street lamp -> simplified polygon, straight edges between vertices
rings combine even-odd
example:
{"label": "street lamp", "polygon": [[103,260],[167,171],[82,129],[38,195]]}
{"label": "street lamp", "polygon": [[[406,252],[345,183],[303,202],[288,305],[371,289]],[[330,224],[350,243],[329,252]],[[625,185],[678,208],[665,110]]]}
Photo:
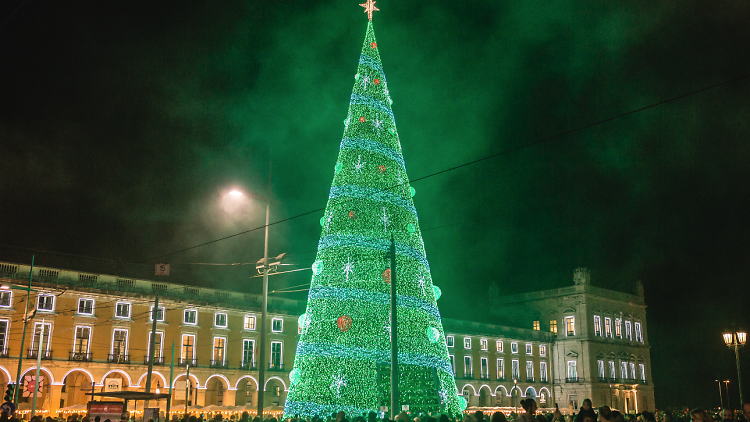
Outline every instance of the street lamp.
{"label": "street lamp", "polygon": [[733,348],[735,353],[738,379],[738,386],[740,397],[740,407],[744,402],[741,381],[741,376],[739,354],[739,347],[744,346],[747,339],[747,333],[743,331],[736,331],[733,323],[732,329],[724,332],[723,337],[725,343],[730,349]]}

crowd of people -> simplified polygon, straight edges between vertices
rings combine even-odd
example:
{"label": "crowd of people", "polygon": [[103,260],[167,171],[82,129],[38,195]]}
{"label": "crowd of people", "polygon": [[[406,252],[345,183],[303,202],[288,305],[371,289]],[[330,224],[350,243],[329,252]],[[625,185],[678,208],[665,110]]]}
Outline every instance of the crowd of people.
{"label": "crowd of people", "polygon": [[[280,420],[274,417],[267,418],[262,421],[260,417],[252,417],[245,411],[238,420],[233,419],[226,421],[220,413],[208,419],[203,413],[199,417],[186,415],[181,418],[174,414],[169,422],[375,422],[750,422],[750,403],[745,403],[740,411],[729,408],[725,408],[718,411],[710,411],[698,408],[674,412],[644,412],[637,414],[623,413],[605,406],[594,409],[591,400],[585,399],[577,414],[564,415],[557,409],[553,412],[540,412],[534,399],[525,399],[520,402],[524,411],[520,414],[513,412],[508,415],[499,411],[486,415],[481,411],[466,413],[457,416],[424,414],[415,415],[402,412],[392,419],[387,416],[381,418],[374,412],[364,415],[347,415],[342,411],[328,415],[321,415],[310,418],[294,417]],[[66,418],[58,418],[35,416],[28,422],[92,422],[88,416],[74,414]],[[4,410],[0,415],[0,422],[21,422],[24,418],[10,417]],[[102,420],[97,416],[93,422],[130,422],[130,418],[120,421]],[[155,422],[152,418],[147,422]]]}

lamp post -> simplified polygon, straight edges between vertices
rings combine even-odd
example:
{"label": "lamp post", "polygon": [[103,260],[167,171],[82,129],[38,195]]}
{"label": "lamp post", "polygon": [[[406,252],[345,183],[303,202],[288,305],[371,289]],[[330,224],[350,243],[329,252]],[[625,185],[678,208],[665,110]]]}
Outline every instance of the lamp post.
{"label": "lamp post", "polygon": [[741,382],[741,375],[739,353],[739,347],[744,346],[747,339],[747,333],[743,331],[736,331],[733,324],[731,331],[725,331],[723,334],[723,338],[725,343],[730,349],[733,348],[735,353],[738,381],[738,386],[740,398],[740,407],[744,404],[743,394]]}

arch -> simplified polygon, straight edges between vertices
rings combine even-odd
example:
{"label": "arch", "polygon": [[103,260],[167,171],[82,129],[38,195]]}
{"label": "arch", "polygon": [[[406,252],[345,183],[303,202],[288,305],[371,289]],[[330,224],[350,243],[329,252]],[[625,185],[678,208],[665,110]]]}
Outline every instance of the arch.
{"label": "arch", "polygon": [[74,372],[79,371],[80,371],[88,375],[88,377],[91,383],[95,383],[95,382],[91,373],[87,370],[83,368],[76,368],[69,370],[62,378],[61,383],[64,384],[67,377],[69,375]]}
{"label": "arch", "polygon": [[490,395],[493,396],[495,395],[489,386],[485,384],[484,384],[482,385],[481,385],[478,391],[479,394],[481,394],[482,388],[486,388],[489,392]]}
{"label": "arch", "polygon": [[275,379],[282,383],[282,384],[284,387],[284,391],[288,391],[288,389],[285,383],[281,378],[274,376],[267,379],[264,385],[264,391],[266,391],[266,389],[267,385],[270,380]]}
{"label": "arch", "polygon": [[541,387],[539,391],[539,395],[540,393],[541,395],[542,391],[546,391],[547,396],[548,398],[551,397],[551,393],[550,392],[547,388],[548,387]]}
{"label": "arch", "polygon": [[511,390],[508,395],[511,396],[515,390],[518,390],[519,394],[519,395],[523,396],[524,394],[524,392],[522,391],[518,385],[514,385],[514,386]]}
{"label": "arch", "polygon": [[459,391],[459,395],[462,395],[464,390],[465,390],[467,386],[472,388],[471,389],[473,390],[474,394],[474,395],[478,395],[476,389],[471,384],[467,383],[462,387],[460,393]]}
{"label": "arch", "polygon": [[219,378],[223,380],[228,391],[229,390],[236,390],[236,388],[233,388],[229,382],[229,381],[224,375],[220,374],[213,374],[206,380],[204,386],[208,388],[208,385],[209,381],[215,377]]}
{"label": "arch", "polygon": [[530,389],[533,393],[533,396],[530,397],[534,398],[538,397],[537,392],[532,386],[528,386],[524,392],[524,397],[529,397],[527,393]]}
{"label": "arch", "polygon": [[240,378],[237,381],[234,387],[234,390],[237,390],[241,381],[246,378],[253,380],[256,386],[256,391],[259,385],[257,379],[250,375],[245,375]]}
{"label": "arch", "polygon": [[499,385],[495,390],[494,394],[497,395],[498,390],[502,388],[505,392],[506,397],[507,396],[511,396],[510,395],[506,387],[502,385]]}
{"label": "arch", "polygon": [[640,356],[639,358],[638,356],[638,362],[645,362],[645,360],[644,356]]}
{"label": "arch", "polygon": [[[152,371],[152,374],[154,374],[160,377],[162,381],[162,388],[168,388],[168,384],[165,378],[160,372],[156,371]],[[146,377],[147,377],[148,373],[146,371],[139,379],[137,385],[132,385],[129,387],[140,388],[141,384]]]}
{"label": "arch", "polygon": [[[57,384],[54,382],[54,378],[51,373],[48,369],[44,367],[40,367],[40,371],[42,371],[48,376],[50,381],[50,385],[60,385],[62,384]],[[36,365],[33,367],[29,368],[22,373],[21,375],[21,379],[29,372],[37,369]]]}
{"label": "arch", "polygon": [[603,352],[598,352],[600,353],[597,353],[595,357],[599,359],[603,359],[605,356]]}
{"label": "arch", "polygon": [[13,383],[13,381],[10,373],[5,367],[1,366],[0,367],[0,371],[2,371],[5,375],[8,380],[9,383]]}
{"label": "arch", "polygon": [[[190,378],[195,381],[194,382],[197,389],[203,388],[200,385],[199,380],[195,374],[190,374]],[[187,374],[188,373],[184,372],[180,374],[178,374],[174,377],[173,382],[172,388],[176,388],[176,381],[182,376],[186,376]]]}
{"label": "arch", "polygon": [[610,359],[614,360],[616,357],[616,356],[614,352],[610,352],[607,356],[608,359]]}
{"label": "arch", "polygon": [[577,313],[575,312],[577,311],[573,308],[568,308],[562,311],[562,313],[566,315],[573,314]]}
{"label": "arch", "polygon": [[118,373],[124,376],[128,382],[128,386],[132,386],[132,380],[129,374],[126,372],[120,369],[115,369],[113,370],[108,371],[110,372],[105,373],[101,380],[100,385],[104,385],[105,380],[107,376],[114,373]]}

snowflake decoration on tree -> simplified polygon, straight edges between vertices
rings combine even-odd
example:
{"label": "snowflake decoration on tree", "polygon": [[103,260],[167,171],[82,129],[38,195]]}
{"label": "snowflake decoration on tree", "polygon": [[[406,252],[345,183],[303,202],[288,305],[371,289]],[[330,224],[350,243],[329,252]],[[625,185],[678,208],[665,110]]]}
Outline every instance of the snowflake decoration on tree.
{"label": "snowflake decoration on tree", "polygon": [[369,80],[370,80],[368,75],[364,75],[361,79],[360,85],[364,86],[363,87],[363,90],[366,91],[367,89],[368,84]]}
{"label": "snowflake decoration on tree", "polygon": [[353,272],[353,264],[350,259],[350,256],[348,256],[348,261],[343,268],[343,271],[346,275],[346,280],[348,283],[349,274]]}
{"label": "snowflake decoration on tree", "polygon": [[386,209],[387,208],[383,207],[383,214],[380,218],[384,225],[384,229],[386,232],[388,228],[389,218],[387,215]]}
{"label": "snowflake decoration on tree", "polygon": [[366,163],[367,162],[362,162],[361,157],[361,155],[358,155],[358,161],[354,166],[355,171],[356,171],[359,173],[361,173],[362,169],[365,167]]}
{"label": "snowflake decoration on tree", "polygon": [[375,129],[380,130],[382,127],[383,121],[378,119],[380,118],[376,115],[375,119],[373,121],[373,125]]}
{"label": "snowflake decoration on tree", "polygon": [[419,278],[418,284],[421,289],[423,295],[425,295],[425,288],[426,282],[423,275]]}
{"label": "snowflake decoration on tree", "polygon": [[341,388],[346,386],[346,379],[345,375],[340,372],[342,371],[339,371],[339,373],[333,377],[333,381],[329,388],[332,390],[336,389],[336,397],[340,399],[341,393]]}

